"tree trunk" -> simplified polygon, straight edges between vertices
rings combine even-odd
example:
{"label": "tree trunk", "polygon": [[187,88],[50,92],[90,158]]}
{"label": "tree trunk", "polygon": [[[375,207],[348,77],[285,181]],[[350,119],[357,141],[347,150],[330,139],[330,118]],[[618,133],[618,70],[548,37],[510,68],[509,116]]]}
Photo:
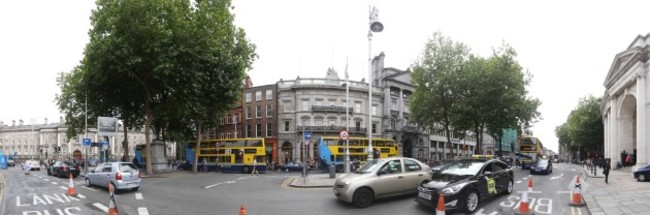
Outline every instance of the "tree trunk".
{"label": "tree trunk", "polygon": [[[451,159],[454,159],[455,157],[454,151],[453,148],[453,143],[451,141],[451,135],[450,130],[448,125],[445,125],[444,127],[447,139],[447,142],[449,145],[451,155]],[[444,155],[444,150],[443,153]]]}
{"label": "tree trunk", "polygon": [[201,133],[202,127],[202,123],[198,122],[200,123],[197,123],[197,129],[196,134],[197,132],[197,138],[196,143],[194,149],[194,153],[193,158],[194,156],[192,167],[193,173],[198,173],[198,168],[197,170],[198,164],[198,157],[199,147],[202,140]]}
{"label": "tree trunk", "polygon": [[153,119],[153,112],[151,109],[150,101],[146,98],[145,107],[146,116],[145,127],[145,138],[146,144],[145,142],[146,169],[146,173],[149,174],[153,174],[152,168],[151,141],[152,141],[150,137],[151,130],[151,126]]}

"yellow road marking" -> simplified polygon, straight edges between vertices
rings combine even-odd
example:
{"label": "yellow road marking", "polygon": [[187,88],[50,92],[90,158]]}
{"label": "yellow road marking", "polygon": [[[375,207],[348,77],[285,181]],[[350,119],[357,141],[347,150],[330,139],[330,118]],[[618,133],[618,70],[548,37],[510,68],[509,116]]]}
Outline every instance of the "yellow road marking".
{"label": "yellow road marking", "polygon": [[287,178],[282,184],[281,187],[287,189],[285,188],[289,188],[289,184],[293,181],[294,178],[292,177]]}
{"label": "yellow road marking", "polygon": [[582,208],[579,208],[577,209],[578,215],[582,215]]}
{"label": "yellow road marking", "polygon": [[576,214],[575,209],[574,207],[570,207],[571,215],[575,215]]}

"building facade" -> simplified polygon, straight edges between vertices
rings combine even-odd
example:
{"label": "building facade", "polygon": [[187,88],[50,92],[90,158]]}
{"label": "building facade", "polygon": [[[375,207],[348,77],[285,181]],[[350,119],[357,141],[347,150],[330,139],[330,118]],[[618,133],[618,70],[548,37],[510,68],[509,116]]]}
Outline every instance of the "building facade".
{"label": "building facade", "polygon": [[[277,122],[280,127],[278,131],[279,154],[281,161],[286,162],[317,158],[318,154],[317,142],[321,136],[338,136],[339,132],[346,129],[346,109],[348,105],[346,98],[346,81],[340,78],[337,72],[333,69],[328,69],[325,78],[297,78],[293,80],[281,80],[277,82],[278,96],[278,114]],[[368,109],[368,84],[363,81],[349,81],[349,112],[350,116],[349,125],[350,136],[367,137],[367,131],[373,132],[373,137],[381,137],[383,132],[382,124],[383,112],[383,96],[381,88],[373,87],[372,92],[372,109]],[[305,132],[311,132],[311,141],[304,144],[303,137]],[[368,128],[368,110],[373,112],[371,123],[372,128]]]}
{"label": "building facade", "polygon": [[648,162],[648,155],[650,151],[648,136],[649,131],[648,126],[648,113],[649,107],[647,75],[650,69],[648,60],[650,56],[650,34],[643,36],[639,35],[628,47],[626,50],[616,55],[604,83],[606,89],[602,101],[601,108],[604,127],[604,145],[603,149],[605,158],[611,158],[611,165],[614,166],[619,162],[625,164],[622,153],[630,154],[633,163],[638,167],[645,166]]}
{"label": "building facade", "polygon": [[[91,147],[87,152],[82,143],[84,137],[83,133],[69,139],[66,136],[67,128],[62,118],[60,118],[60,122],[50,123],[45,118],[42,124],[34,122],[28,125],[24,124],[23,120],[19,120],[17,125],[14,119],[11,125],[6,125],[0,121],[0,148],[5,155],[16,154],[19,159],[80,159],[80,155],[84,157],[95,158],[99,156],[101,148],[97,147]],[[123,129],[121,126],[119,132],[114,136],[110,137],[110,141],[109,150],[112,158],[119,159],[124,155],[125,150],[121,143],[124,139]],[[129,151],[129,157],[132,158],[135,146],[145,144],[145,136],[143,131],[131,131],[128,133]],[[88,133],[88,137],[94,142],[100,142],[104,137],[97,135],[97,128],[89,128]],[[166,146],[167,156],[175,156],[176,148],[175,144],[169,142]]]}

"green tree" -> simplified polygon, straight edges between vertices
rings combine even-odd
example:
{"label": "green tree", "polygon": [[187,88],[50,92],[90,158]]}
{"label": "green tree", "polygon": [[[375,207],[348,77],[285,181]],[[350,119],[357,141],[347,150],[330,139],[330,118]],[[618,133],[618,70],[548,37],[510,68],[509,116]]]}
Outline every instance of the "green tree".
{"label": "green tree", "polygon": [[580,99],[578,106],[570,113],[566,123],[568,132],[568,136],[570,139],[570,146],[574,148],[578,147],[582,150],[587,151],[594,151],[599,149],[604,143],[604,129],[602,121],[602,114],[600,109],[601,99],[592,96],[588,96]]}
{"label": "green tree", "polygon": [[[447,139],[447,143],[451,143],[451,130],[454,123],[454,112],[459,104],[460,96],[459,82],[461,78],[461,71],[469,57],[469,48],[465,45],[461,43],[457,43],[437,32],[433,36],[426,44],[422,56],[413,64],[413,73],[411,73],[411,79],[415,89],[411,99],[409,101],[409,106],[412,117],[410,120],[429,130],[436,130],[439,126],[444,129]],[[455,157],[453,144],[449,144],[452,156]]]}

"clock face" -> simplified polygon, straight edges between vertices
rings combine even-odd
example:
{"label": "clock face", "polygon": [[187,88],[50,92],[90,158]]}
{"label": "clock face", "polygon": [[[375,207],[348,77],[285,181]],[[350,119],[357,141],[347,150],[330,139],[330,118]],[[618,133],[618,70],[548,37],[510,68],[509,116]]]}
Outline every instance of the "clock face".
{"label": "clock face", "polygon": [[384,25],[379,22],[373,22],[370,26],[370,30],[374,32],[379,32],[383,31]]}

